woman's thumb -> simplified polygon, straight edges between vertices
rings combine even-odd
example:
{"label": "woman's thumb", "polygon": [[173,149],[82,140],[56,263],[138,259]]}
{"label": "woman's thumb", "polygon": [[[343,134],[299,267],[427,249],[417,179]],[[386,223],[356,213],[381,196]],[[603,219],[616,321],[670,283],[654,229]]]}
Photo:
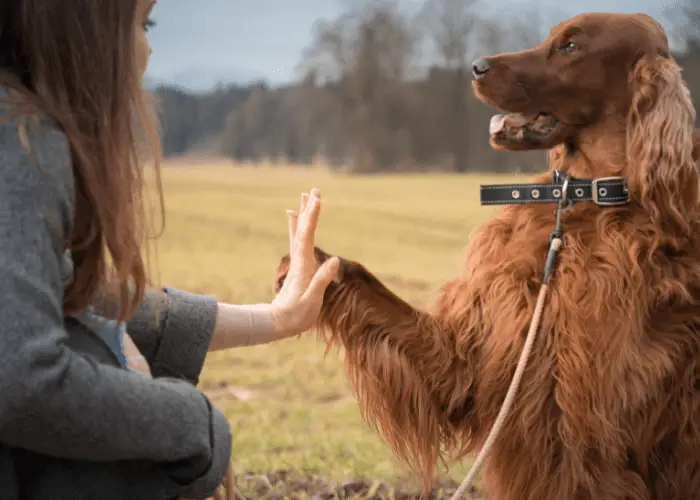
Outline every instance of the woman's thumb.
{"label": "woman's thumb", "polygon": [[339,268],[340,262],[339,258],[334,256],[323,263],[317,270],[310,283],[305,296],[312,298],[321,298],[326,289],[330,283],[337,275]]}

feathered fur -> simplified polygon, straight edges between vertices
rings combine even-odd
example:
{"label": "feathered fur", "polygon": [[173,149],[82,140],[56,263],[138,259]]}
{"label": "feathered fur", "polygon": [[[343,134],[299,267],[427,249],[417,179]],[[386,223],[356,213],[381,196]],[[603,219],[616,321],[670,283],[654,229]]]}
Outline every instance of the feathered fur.
{"label": "feathered fur", "polygon": [[[564,243],[536,342],[512,411],[486,463],[483,478],[493,500],[679,500],[700,498],[700,216],[696,164],[699,142],[693,135],[695,112],[678,66],[670,56],[664,32],[648,15],[587,14],[555,27],[547,40],[532,50],[489,57],[493,74],[474,82],[475,92],[484,101],[506,111],[524,114],[547,110],[561,122],[549,136],[525,133],[493,146],[514,149],[550,148],[549,166],[585,179],[619,174],[629,179],[630,204],[604,208],[588,203],[576,204],[563,213]],[[342,259],[341,279],[327,290],[319,326],[331,344],[340,344],[346,349],[346,366],[364,416],[378,428],[386,442],[422,476],[427,488],[432,483],[439,459],[459,459],[481,447],[501,406],[516,365],[534,309],[553,221],[552,206],[509,205],[471,234],[461,275],[445,284],[430,311],[418,311],[396,296],[359,263]],[[564,54],[556,51],[573,39],[581,50]],[[283,279],[288,265],[286,258],[278,268],[278,279]],[[317,248],[319,263],[329,256]],[[535,180],[549,182],[549,173]]]}

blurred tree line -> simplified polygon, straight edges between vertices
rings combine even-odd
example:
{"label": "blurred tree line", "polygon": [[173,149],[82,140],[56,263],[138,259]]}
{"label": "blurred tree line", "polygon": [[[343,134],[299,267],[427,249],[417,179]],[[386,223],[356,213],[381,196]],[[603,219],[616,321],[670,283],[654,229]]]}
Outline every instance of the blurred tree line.
{"label": "blurred tree line", "polygon": [[[553,24],[569,16],[550,12],[545,16],[536,9],[513,16],[501,15],[497,22],[481,14],[480,0],[427,0],[418,10],[403,11],[394,0],[353,0],[343,14],[333,21],[319,21],[314,27],[313,41],[304,54],[299,68],[302,76],[295,84],[273,89],[262,83],[245,86],[229,85],[203,94],[187,93],[175,87],[162,86],[156,89],[160,103],[165,155],[198,154],[224,156],[244,162],[321,163],[336,168],[345,167],[359,173],[392,171],[431,170],[466,172],[493,172],[542,170],[545,152],[511,153],[492,150],[488,143],[488,121],[495,111],[475,99],[471,87],[471,61],[478,56],[532,47],[541,41]],[[700,105],[700,6],[691,0],[685,5],[681,4],[667,15],[676,29],[670,36],[686,49],[676,54],[698,109]]]}

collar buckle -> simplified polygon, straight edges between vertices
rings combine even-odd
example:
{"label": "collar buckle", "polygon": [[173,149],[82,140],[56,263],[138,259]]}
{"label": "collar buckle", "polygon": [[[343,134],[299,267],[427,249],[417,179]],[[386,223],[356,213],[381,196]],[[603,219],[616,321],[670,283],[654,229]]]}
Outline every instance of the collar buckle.
{"label": "collar buckle", "polygon": [[[614,206],[623,205],[629,202],[629,198],[628,191],[625,179],[619,176],[612,176],[608,177],[604,177],[591,180],[591,194],[592,200],[596,205],[603,206]],[[623,199],[610,200],[602,199],[607,195],[607,191],[605,187],[599,187],[599,183],[610,182],[612,181],[622,183],[624,186],[624,191],[627,196]]]}

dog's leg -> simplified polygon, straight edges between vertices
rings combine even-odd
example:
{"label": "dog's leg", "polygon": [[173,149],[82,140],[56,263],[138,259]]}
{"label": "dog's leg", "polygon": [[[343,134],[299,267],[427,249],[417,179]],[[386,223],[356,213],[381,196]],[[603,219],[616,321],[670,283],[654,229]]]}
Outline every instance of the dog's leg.
{"label": "dog's leg", "polygon": [[[338,282],[330,284],[326,292],[318,327],[330,346],[339,345],[344,346],[346,371],[354,387],[363,416],[380,431],[383,438],[398,456],[408,462],[414,470],[422,475],[426,489],[432,485],[438,462],[442,457],[441,444],[451,454],[460,455],[465,443],[459,438],[471,433],[473,380],[476,368],[468,353],[456,354],[456,335],[442,323],[439,316],[417,310],[392,292],[375,276],[359,263],[341,259]],[[278,291],[283,282],[290,262],[285,256],[280,264],[275,286]],[[317,248],[316,255],[319,266],[330,256]]]}

